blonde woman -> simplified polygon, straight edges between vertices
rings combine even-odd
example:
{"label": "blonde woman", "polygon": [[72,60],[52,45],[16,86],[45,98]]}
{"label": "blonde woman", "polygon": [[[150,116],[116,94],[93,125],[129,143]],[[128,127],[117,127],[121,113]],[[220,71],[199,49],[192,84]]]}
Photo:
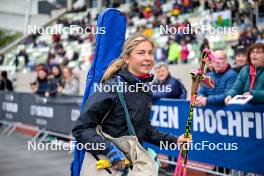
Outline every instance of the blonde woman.
{"label": "blonde woman", "polygon": [[[85,109],[81,113],[76,126],[73,130],[73,134],[78,143],[86,144],[89,143],[95,144],[102,143],[106,146],[103,150],[90,150],[89,152],[96,155],[101,154],[107,156],[113,170],[123,170],[125,166],[125,154],[111,141],[103,137],[96,132],[97,125],[102,125],[102,131],[114,138],[118,138],[124,136],[129,136],[128,126],[126,122],[125,113],[122,107],[120,100],[115,90],[110,91],[102,89],[104,91],[97,91],[87,100]],[[150,72],[154,64],[154,45],[150,38],[140,33],[136,33],[128,38],[125,42],[120,57],[109,66],[102,79],[102,82],[110,87],[114,87],[116,84],[117,77],[121,78],[126,85],[134,87],[140,83],[144,85],[153,80],[153,76]],[[140,144],[141,144],[145,141],[160,147],[160,142],[179,143],[188,142],[192,139],[187,139],[182,136],[178,137],[160,132],[159,130],[151,126],[150,120],[150,116],[152,93],[141,89],[129,89],[123,92],[132,124],[135,130],[136,136]]]}

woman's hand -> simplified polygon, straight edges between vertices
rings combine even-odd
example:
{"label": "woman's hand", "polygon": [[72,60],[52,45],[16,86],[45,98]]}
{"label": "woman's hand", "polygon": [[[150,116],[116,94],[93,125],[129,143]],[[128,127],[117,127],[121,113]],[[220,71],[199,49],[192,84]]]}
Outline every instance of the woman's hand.
{"label": "woman's hand", "polygon": [[244,96],[248,96],[251,95],[250,92],[246,92],[242,95]]}
{"label": "woman's hand", "polygon": [[201,96],[197,96],[195,102],[196,107],[197,106],[202,106],[200,104],[200,100]]}
{"label": "woman's hand", "polygon": [[60,94],[61,92],[62,94],[63,88],[62,86],[58,86],[57,90]]}
{"label": "woman's hand", "polygon": [[112,165],[112,168],[115,170],[123,170],[125,167],[125,160],[122,160],[118,161]]}
{"label": "woman's hand", "polygon": [[46,91],[45,93],[45,97],[49,97],[50,94],[48,94],[50,93]]}
{"label": "woman's hand", "polygon": [[207,98],[203,96],[199,96],[196,98],[195,105],[198,106],[206,106],[207,102]]}
{"label": "woman's hand", "polygon": [[116,145],[111,142],[108,149],[107,155],[111,164],[111,167],[115,170],[123,170],[125,167],[125,157],[124,155],[119,149]]}
{"label": "woman's hand", "polygon": [[183,136],[185,135],[183,133],[182,135],[178,137],[177,142],[177,144],[190,143],[192,142],[192,135],[189,135],[191,136],[187,138]]}
{"label": "woman's hand", "polygon": [[228,105],[228,103],[232,98],[230,95],[226,97],[225,100],[224,100],[226,105]]}
{"label": "woman's hand", "polygon": [[37,93],[38,89],[38,84],[37,83],[33,83],[32,82],[31,87],[33,93]]}

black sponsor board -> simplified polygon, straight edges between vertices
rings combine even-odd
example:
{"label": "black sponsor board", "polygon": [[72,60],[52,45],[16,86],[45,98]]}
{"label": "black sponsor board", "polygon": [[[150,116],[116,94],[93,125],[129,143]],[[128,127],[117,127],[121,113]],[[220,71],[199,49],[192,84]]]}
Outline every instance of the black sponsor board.
{"label": "black sponsor board", "polygon": [[79,109],[80,104],[81,100],[81,97],[59,96],[52,98],[41,97],[37,95],[28,94],[22,93],[21,96],[21,101],[22,111],[20,115],[22,116],[21,122],[27,124],[38,126],[41,128],[55,132],[65,134],[70,134],[71,130],[74,125],[74,121],[71,119],[77,118],[72,115],[74,111]]}
{"label": "black sponsor board", "polygon": [[21,121],[21,117],[20,115],[21,111],[20,100],[20,94],[18,93],[13,92],[9,92],[3,91],[5,92],[0,92],[0,103],[1,101],[0,108],[1,109],[0,116],[1,116],[0,118],[6,121],[10,121],[19,122]]}

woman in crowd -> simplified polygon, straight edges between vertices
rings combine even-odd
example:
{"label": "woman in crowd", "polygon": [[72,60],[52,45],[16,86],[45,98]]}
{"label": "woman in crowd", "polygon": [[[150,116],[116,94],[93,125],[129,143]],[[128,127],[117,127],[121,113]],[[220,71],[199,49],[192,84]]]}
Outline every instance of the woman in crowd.
{"label": "woman in crowd", "polygon": [[247,53],[247,51],[245,47],[243,46],[238,46],[235,52],[235,66],[234,70],[238,73],[240,72],[241,68],[247,64],[248,64]]}
{"label": "woman in crowd", "polygon": [[58,91],[58,87],[61,86],[62,82],[61,69],[59,65],[52,65],[51,68],[51,73],[48,80],[49,85],[48,90],[49,88],[49,94],[50,96],[54,96],[56,95]]}
{"label": "woman in crowd", "polygon": [[79,95],[79,83],[78,79],[76,79],[72,72],[72,71],[69,67],[65,67],[63,70],[63,73],[62,86],[59,86],[58,88],[58,92],[59,92],[65,95]]}
{"label": "woman in crowd", "polygon": [[254,96],[250,103],[259,104],[263,104],[264,102],[264,44],[262,43],[256,43],[251,46],[248,51],[247,58],[249,65],[244,66],[241,70],[232,89],[228,92],[228,96],[225,98],[225,102],[227,105],[229,101],[236,95],[250,95]]}
{"label": "woman in crowd", "polygon": [[48,89],[48,77],[47,79],[48,73],[45,67],[43,66],[39,66],[39,68],[37,70],[37,77],[35,82],[31,83],[31,86],[32,92],[42,96],[49,96]]}
{"label": "woman in crowd", "polygon": [[188,61],[189,51],[186,40],[184,39],[182,39],[180,43],[181,43],[181,55],[180,53],[181,57],[181,60],[185,65]]}

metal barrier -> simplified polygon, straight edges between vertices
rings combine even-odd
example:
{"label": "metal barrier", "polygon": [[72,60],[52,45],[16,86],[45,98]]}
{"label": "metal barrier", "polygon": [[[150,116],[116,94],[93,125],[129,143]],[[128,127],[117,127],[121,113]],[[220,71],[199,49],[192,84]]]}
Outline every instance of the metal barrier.
{"label": "metal barrier", "polygon": [[3,131],[0,133],[4,135],[5,134],[13,127],[13,123],[4,121],[2,120],[0,120],[0,122],[3,126],[2,125]]}
{"label": "metal barrier", "polygon": [[[188,163],[187,168],[190,169],[197,171],[205,172],[205,173],[214,175],[219,176],[262,176],[262,175],[251,173],[245,173],[245,172],[232,169],[229,174],[227,173],[226,168],[224,168],[224,172],[223,173],[219,172],[219,167],[216,166],[215,168],[216,171],[211,170],[205,167],[201,167],[193,165],[191,164],[193,163]],[[171,161],[162,159],[158,159],[162,162],[173,165],[177,166],[175,165],[178,163]],[[173,176],[173,174],[171,173],[165,173],[165,175],[169,176]],[[188,174],[188,171],[187,172]]]}
{"label": "metal barrier", "polygon": [[[30,142],[34,142],[35,141],[38,143],[43,143],[48,136],[51,135],[57,137],[61,137],[70,140],[74,140],[73,136],[71,135],[67,135],[50,131],[44,130],[46,129],[41,129],[37,127],[32,127],[21,123],[15,122],[9,122],[2,120],[0,120],[0,124],[2,124],[3,131],[0,133],[3,135],[10,135],[14,132],[16,128],[21,127],[19,128],[24,128],[32,130],[36,130],[38,132],[31,138]],[[227,174],[225,167],[224,169],[224,173],[219,172],[219,170],[217,166],[215,171],[214,171],[202,164],[196,165],[198,164],[193,164],[191,160],[186,167],[191,170],[200,171],[208,174],[212,174],[218,176],[258,176],[255,174],[245,174],[244,172],[235,170],[230,170],[230,174]],[[176,166],[176,162],[163,159],[158,159],[162,162]],[[169,176],[174,174],[168,173],[166,173],[166,170],[164,174]],[[68,154],[70,154],[74,151],[73,150],[69,150]]]}
{"label": "metal barrier", "polygon": [[[221,173],[217,171],[214,171],[201,167],[194,166],[188,163],[187,168],[190,169],[203,172],[216,175],[219,176],[230,176],[224,173]],[[167,160],[159,159],[160,161],[168,164],[175,165],[175,167],[177,163],[172,161]]]}
{"label": "metal barrier", "polygon": [[[64,138],[70,140],[74,140],[71,134],[71,130],[75,123],[79,115],[79,109],[80,101],[81,97],[58,97],[57,99],[51,98],[40,97],[32,94],[20,93],[0,92],[0,100],[1,104],[0,115],[0,122],[2,126],[1,134],[7,135],[11,135],[18,128],[25,128],[35,130],[36,134],[31,138],[31,141],[42,142],[46,140],[48,136],[52,136]],[[210,169],[199,166],[193,165],[189,165],[189,168],[195,170],[205,172],[210,174],[219,175],[227,175],[225,169],[223,174],[218,171],[220,170],[213,171]],[[240,171],[235,170],[231,170],[229,175],[240,176],[246,175],[247,174]],[[184,110],[183,106],[181,104],[179,111],[182,116]],[[166,103],[171,103],[166,107],[173,108],[173,100]],[[154,117],[155,113],[151,115],[156,124],[158,117]],[[176,163],[171,161],[161,160],[165,162],[176,165]],[[187,107],[188,102],[174,102],[180,104],[185,103]],[[175,151],[173,155],[170,153],[166,154],[174,157]],[[203,111],[198,110],[195,114],[200,113]],[[251,107],[247,107],[247,111],[250,111]],[[252,141],[259,143],[261,146],[261,141]],[[174,128],[172,133],[179,129]],[[159,104],[154,104],[157,109]],[[214,163],[207,162],[213,165],[218,165]],[[196,161],[203,162],[195,159],[192,159]],[[197,152],[193,152],[194,156]],[[200,119],[202,117],[201,113],[200,115]],[[257,115],[258,118],[262,116]],[[223,120],[227,120],[224,117]],[[164,103],[162,105],[164,108]],[[198,133],[196,130],[196,135]],[[235,110],[238,112],[238,109]],[[211,114],[213,114],[211,110]]]}

